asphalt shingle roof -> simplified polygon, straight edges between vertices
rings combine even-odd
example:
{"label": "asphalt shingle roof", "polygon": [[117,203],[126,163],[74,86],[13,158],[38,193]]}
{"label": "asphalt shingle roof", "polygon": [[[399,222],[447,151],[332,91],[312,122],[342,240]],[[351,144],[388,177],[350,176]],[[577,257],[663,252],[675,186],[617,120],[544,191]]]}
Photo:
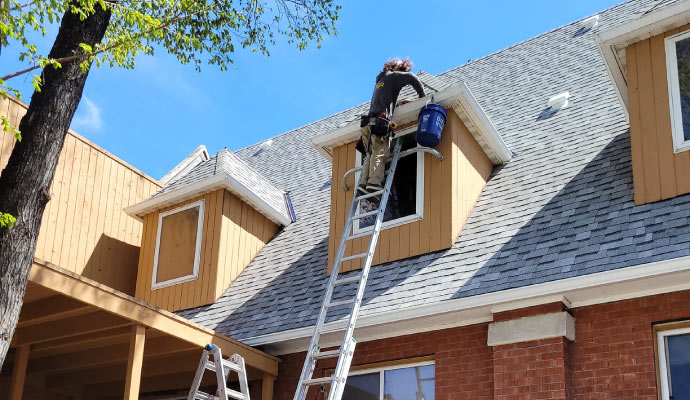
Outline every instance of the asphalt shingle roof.
{"label": "asphalt shingle roof", "polygon": [[[372,268],[360,315],[397,310],[454,299],[690,255],[690,195],[634,207],[628,124],[590,31],[583,30],[577,21],[443,73],[434,80],[438,90],[465,81],[514,154],[512,161],[494,171],[453,248]],[[335,128],[365,110],[368,104],[363,104],[273,138],[273,146],[262,151],[256,146],[243,149],[236,154],[275,184],[290,191],[298,218],[271,241],[215,304],[179,312],[183,316],[238,339],[314,325],[327,283],[326,268],[327,261],[331,164],[310,146],[309,137]],[[653,7],[664,8],[675,1],[633,0],[601,12],[600,23],[592,31],[604,30],[642,15]],[[563,91],[570,91],[570,106],[553,114],[547,111],[548,98]],[[443,57],[455,58],[451,47]]]}
{"label": "asphalt shingle roof", "polygon": [[166,186],[151,196],[151,199],[196,182],[202,179],[222,174],[229,176],[236,180],[242,186],[252,192],[272,208],[278,211],[289,221],[291,218],[291,212],[286,208],[285,196],[285,192],[279,188],[244,161],[228,149],[222,149],[213,157],[198,164],[185,175]]}

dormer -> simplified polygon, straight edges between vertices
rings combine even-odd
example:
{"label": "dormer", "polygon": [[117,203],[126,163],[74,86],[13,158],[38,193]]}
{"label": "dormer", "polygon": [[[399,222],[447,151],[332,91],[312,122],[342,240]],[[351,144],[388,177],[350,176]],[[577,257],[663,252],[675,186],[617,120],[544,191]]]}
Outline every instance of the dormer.
{"label": "dormer", "polygon": [[171,311],[190,308],[213,303],[230,285],[259,252],[281,228],[293,222],[295,218],[288,194],[278,188],[228,150],[224,149],[211,158],[197,162],[184,176],[178,176],[168,185],[146,200],[127,208],[128,214],[143,221],[143,233],[137,274],[136,297]]}
{"label": "dormer", "polygon": [[[512,155],[490,120],[465,84],[434,93],[434,101],[448,110],[440,144],[434,149],[442,155],[442,161],[431,153],[419,152],[399,160],[383,226],[378,242],[373,265],[395,261],[427,253],[450,248],[454,243],[495,166],[508,162]],[[329,273],[343,231],[358,175],[350,172],[360,164],[362,157],[355,147],[360,135],[358,120],[312,138],[313,144],[321,154],[332,162],[332,175],[328,263]],[[415,136],[419,111],[432,98],[429,96],[397,107],[394,120],[399,126],[395,136],[403,139],[403,150],[416,147]],[[354,240],[347,248],[345,256],[366,252],[368,237]],[[362,259],[343,262],[342,272],[361,268]],[[354,229],[355,234],[372,227],[356,221]]]}
{"label": "dormer", "polygon": [[690,1],[683,1],[646,13],[637,18],[595,35],[596,40],[623,107],[629,116],[632,166],[635,204],[644,204],[690,193],[690,100]]}

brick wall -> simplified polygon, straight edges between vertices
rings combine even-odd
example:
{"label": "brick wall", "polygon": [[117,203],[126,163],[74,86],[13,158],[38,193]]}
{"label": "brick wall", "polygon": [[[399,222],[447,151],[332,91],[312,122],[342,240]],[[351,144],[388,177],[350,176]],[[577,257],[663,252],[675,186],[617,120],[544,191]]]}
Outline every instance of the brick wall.
{"label": "brick wall", "polygon": [[[486,399],[554,399],[595,400],[604,399],[657,400],[657,390],[653,330],[654,323],[690,319],[690,290],[569,310],[576,320],[576,341],[570,342],[564,338],[550,339],[491,347],[486,346],[488,323],[361,343],[357,347],[353,365],[359,365],[433,355],[435,362],[435,400]],[[304,360],[304,353],[283,356],[275,389],[275,400],[291,400]],[[562,310],[558,303],[542,306],[496,314],[497,321]],[[307,400],[314,400],[311,393]],[[320,370],[316,376],[323,376]],[[322,368],[332,368],[331,364]]]}
{"label": "brick wall", "polygon": [[[476,325],[373,341],[358,343],[352,366],[433,355],[435,360],[435,400],[493,399],[493,382],[491,348],[487,346],[487,324]],[[273,399],[278,400],[292,400],[304,360],[305,353],[282,356]],[[333,368],[334,363],[323,362],[314,377],[323,376],[323,369]],[[308,394],[307,400],[314,399],[315,391]]]}
{"label": "brick wall", "polygon": [[518,399],[571,399],[572,393],[571,385],[572,373],[572,364],[570,360],[570,342],[566,339],[562,337],[497,346],[493,346],[494,390],[496,400]]}
{"label": "brick wall", "polygon": [[657,400],[656,370],[652,324],[657,323],[690,318],[690,291],[672,293],[576,309],[573,313],[576,319],[576,340],[573,345],[573,382],[574,398],[580,400],[609,399],[640,399]]}

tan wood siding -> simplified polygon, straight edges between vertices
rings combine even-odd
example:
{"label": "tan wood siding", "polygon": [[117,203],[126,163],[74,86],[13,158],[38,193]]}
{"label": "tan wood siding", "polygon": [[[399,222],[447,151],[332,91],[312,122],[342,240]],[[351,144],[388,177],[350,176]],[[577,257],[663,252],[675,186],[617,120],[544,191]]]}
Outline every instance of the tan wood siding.
{"label": "tan wood siding", "polygon": [[[136,289],[136,297],[167,310],[174,311],[212,303],[223,293],[278,231],[278,226],[229,191],[221,189],[145,215],[144,220],[144,228]],[[205,200],[201,249],[198,275],[197,279],[156,289],[151,289],[159,214],[200,200]]]}
{"label": "tan wood siding", "polygon": [[[154,180],[70,130],[66,136],[50,190],[51,198],[45,209],[36,248],[36,257],[92,279],[129,294],[134,294],[137,271],[137,263],[142,232],[142,224],[123,212],[123,208],[141,201],[160,189],[160,185]],[[21,118],[26,113],[26,106],[17,100],[0,98],[0,115],[7,116],[13,125],[18,126]],[[0,170],[4,169],[15,143],[13,134],[0,131]]]}
{"label": "tan wood siding", "polygon": [[[476,141],[454,112],[450,111],[448,115],[441,142],[437,148],[444,156],[444,160],[440,161],[428,154],[424,156],[424,219],[386,229],[381,232],[374,257],[373,266],[444,249],[450,248],[457,238],[462,228],[492,171],[493,167],[490,161]],[[342,186],[344,173],[355,166],[355,142],[334,148],[333,155],[329,241],[328,271],[330,272],[354,190],[344,191]],[[368,241],[367,237],[352,241],[345,252],[345,256],[365,252]],[[343,263],[340,271],[348,271],[361,268],[362,260],[353,260]],[[353,177],[348,177],[348,186],[353,187]]]}
{"label": "tan wood siding", "polygon": [[628,94],[629,100],[630,130],[634,193],[635,204],[643,204],[674,197],[683,194],[690,193],[690,151],[674,153],[672,137],[664,38],[689,30],[690,25],[686,25],[635,43],[626,48]]}

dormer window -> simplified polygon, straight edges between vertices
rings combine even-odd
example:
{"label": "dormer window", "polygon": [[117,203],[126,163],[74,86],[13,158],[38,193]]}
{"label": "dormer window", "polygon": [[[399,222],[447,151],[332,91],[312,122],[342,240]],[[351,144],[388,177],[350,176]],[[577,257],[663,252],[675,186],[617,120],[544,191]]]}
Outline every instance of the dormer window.
{"label": "dormer window", "polygon": [[156,289],[197,279],[198,275],[201,248],[204,211],[204,201],[202,200],[159,214],[154,261],[153,279],[151,288]]}
{"label": "dormer window", "polygon": [[670,99],[670,105],[671,123],[673,138],[674,151],[678,152],[690,149],[690,30],[682,33],[666,38],[665,43],[667,61],[668,83]]}
{"label": "dormer window", "polygon": [[[383,221],[383,229],[416,221],[423,218],[424,202],[424,153],[417,153],[399,159]],[[396,133],[396,138],[403,137],[403,151],[417,146],[413,136],[417,125]],[[358,233],[372,228],[375,220],[375,215],[355,221],[354,232]],[[359,213],[375,211],[379,204],[375,202],[361,202]],[[356,152],[356,166],[361,166],[363,157],[361,153]],[[354,178],[359,181],[360,176],[358,172]]]}

